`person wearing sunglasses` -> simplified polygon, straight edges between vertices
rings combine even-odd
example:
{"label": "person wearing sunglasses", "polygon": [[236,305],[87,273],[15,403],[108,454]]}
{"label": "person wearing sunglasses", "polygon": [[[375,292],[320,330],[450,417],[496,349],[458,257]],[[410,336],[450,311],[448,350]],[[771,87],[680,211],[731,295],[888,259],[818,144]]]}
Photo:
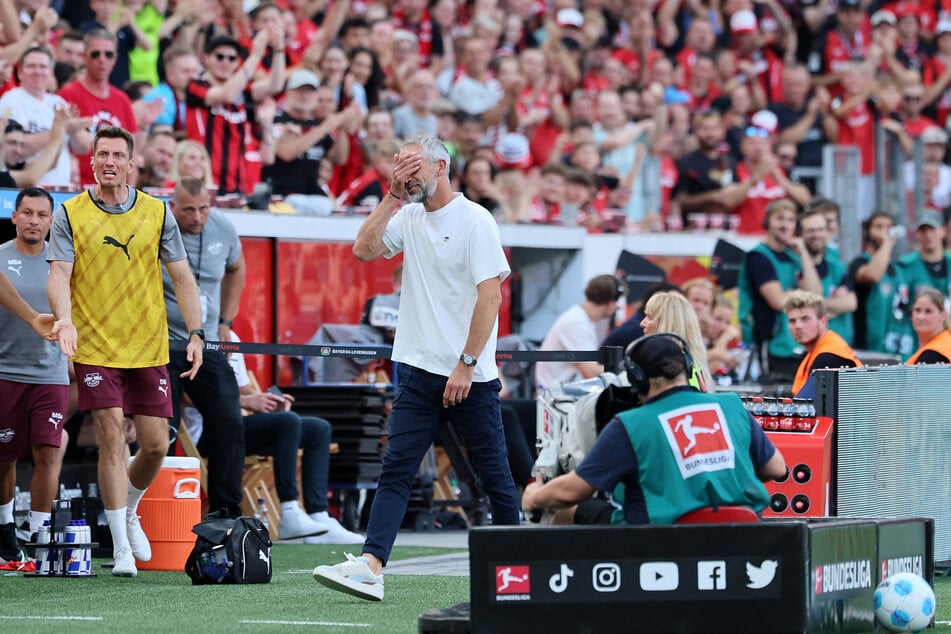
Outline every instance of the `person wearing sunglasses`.
{"label": "person wearing sunglasses", "polygon": [[811,194],[805,186],[794,183],[789,179],[786,170],[779,164],[771,146],[772,140],[770,132],[764,128],[753,125],[746,128],[741,145],[744,160],[737,165],[737,177],[740,182],[749,185],[745,196],[732,212],[739,217],[738,232],[749,234],[762,234],[765,228],[766,207],[770,202],[785,198],[791,199],[800,206],[805,205],[811,199]]}
{"label": "person wearing sunglasses", "polygon": [[[139,126],[129,97],[109,82],[110,75],[117,62],[117,37],[106,29],[92,29],[84,37],[83,61],[86,71],[74,81],[66,84],[57,94],[75,108],[79,117],[88,117],[90,134],[105,126],[116,126],[128,131],[138,138]],[[84,187],[96,184],[91,163],[91,144],[89,152],[77,155],[80,171],[80,183]]]}
{"label": "person wearing sunglasses", "polygon": [[121,24],[120,0],[89,0],[89,6],[95,18],[79,24],[78,30],[85,34],[96,29],[104,29],[116,35],[116,47],[114,51],[97,49],[90,53],[94,59],[103,56],[114,60],[108,81],[114,86],[121,89],[130,79],[129,53],[137,47],[141,47],[145,50],[149,50],[153,46],[141,29],[136,28],[133,21],[125,25]]}
{"label": "person wearing sunglasses", "polygon": [[285,81],[285,55],[275,55],[269,73],[260,79],[254,79],[269,44],[273,50],[284,50],[284,31],[277,25],[270,25],[254,35],[250,51],[245,58],[237,40],[228,35],[220,35],[208,40],[202,62],[204,71],[201,77],[188,83],[186,90],[186,133],[188,138],[202,143],[210,153],[214,181],[219,183],[218,194],[238,193],[250,190],[250,181],[246,156],[246,139],[250,137],[249,128],[252,122],[253,103],[282,92]]}

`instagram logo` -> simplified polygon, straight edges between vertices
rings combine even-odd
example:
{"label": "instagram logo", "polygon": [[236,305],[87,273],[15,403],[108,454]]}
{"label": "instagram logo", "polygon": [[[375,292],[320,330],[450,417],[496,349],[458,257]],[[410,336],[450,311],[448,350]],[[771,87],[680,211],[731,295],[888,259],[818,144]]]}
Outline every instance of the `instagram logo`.
{"label": "instagram logo", "polygon": [[619,565],[613,563],[599,563],[594,566],[592,572],[592,585],[595,591],[600,592],[616,592],[620,587],[621,582]]}

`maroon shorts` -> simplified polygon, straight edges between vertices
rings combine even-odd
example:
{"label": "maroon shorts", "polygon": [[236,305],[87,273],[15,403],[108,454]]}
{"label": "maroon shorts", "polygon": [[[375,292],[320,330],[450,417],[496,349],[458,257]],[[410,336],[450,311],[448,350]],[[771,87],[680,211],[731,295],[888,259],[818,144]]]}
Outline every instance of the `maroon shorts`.
{"label": "maroon shorts", "polygon": [[167,367],[163,366],[130,369],[88,365],[76,362],[74,366],[78,390],[78,405],[80,410],[91,410],[117,407],[122,409],[126,415],[138,415],[170,418],[172,414],[171,388]]}
{"label": "maroon shorts", "polygon": [[30,448],[35,445],[45,445],[60,447],[63,427],[67,405],[67,397],[68,385],[36,385],[9,381],[0,379],[0,461],[13,461],[30,454]]}

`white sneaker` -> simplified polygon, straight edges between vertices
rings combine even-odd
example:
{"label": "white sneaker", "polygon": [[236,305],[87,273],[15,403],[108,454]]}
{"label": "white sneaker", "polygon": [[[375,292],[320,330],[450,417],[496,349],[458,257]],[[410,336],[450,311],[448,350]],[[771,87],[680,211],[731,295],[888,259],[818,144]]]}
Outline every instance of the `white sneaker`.
{"label": "white sneaker", "polygon": [[137,514],[133,514],[126,517],[126,522],[127,534],[133,555],[136,560],[144,562],[150,561],[152,554],[150,543],[142,528]]}
{"label": "white sneaker", "polygon": [[356,557],[346,552],[347,561],[331,566],[324,565],[316,567],[313,574],[316,581],[325,586],[369,601],[382,601],[384,596],[384,582],[382,574],[378,575],[372,572],[368,565],[368,559],[362,556]]}
{"label": "white sneaker", "polygon": [[135,559],[130,548],[122,547],[114,551],[114,564],[111,575],[118,577],[137,577],[137,569],[135,563]]}
{"label": "white sneaker", "polygon": [[311,514],[311,518],[318,522],[325,529],[325,533],[318,536],[308,537],[304,539],[304,544],[360,544],[364,543],[364,536],[348,530],[340,524],[338,520],[330,516],[318,518],[315,514]]}
{"label": "white sneaker", "polygon": [[279,529],[278,539],[284,540],[323,534],[327,532],[327,528],[315,521],[305,513],[298,506],[291,510],[287,510],[282,513]]}

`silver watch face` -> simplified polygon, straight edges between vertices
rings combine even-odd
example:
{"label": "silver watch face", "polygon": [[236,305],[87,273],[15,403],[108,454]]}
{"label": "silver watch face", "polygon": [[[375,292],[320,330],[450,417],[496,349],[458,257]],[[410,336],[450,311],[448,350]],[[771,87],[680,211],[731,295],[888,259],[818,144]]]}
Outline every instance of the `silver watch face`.
{"label": "silver watch face", "polygon": [[461,358],[464,365],[469,366],[474,366],[476,363],[476,358],[469,354],[464,354]]}

